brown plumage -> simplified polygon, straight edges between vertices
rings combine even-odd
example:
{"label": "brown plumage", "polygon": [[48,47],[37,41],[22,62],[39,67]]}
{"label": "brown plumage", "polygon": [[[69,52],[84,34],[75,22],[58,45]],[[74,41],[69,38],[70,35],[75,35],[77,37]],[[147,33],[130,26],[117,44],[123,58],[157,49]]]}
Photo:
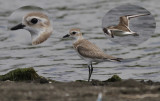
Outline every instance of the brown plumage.
{"label": "brown plumage", "polygon": [[43,33],[36,38],[36,39],[32,41],[32,44],[35,45],[39,44],[45,41],[49,38],[52,33],[53,32],[45,32],[47,33]]}
{"label": "brown plumage", "polygon": [[97,59],[108,60],[116,60],[116,58],[112,56],[106,54],[99,48],[94,44],[85,39],[83,39],[76,41],[73,45],[73,46],[77,51],[79,54],[85,58]]}
{"label": "brown plumage", "polygon": [[27,13],[29,14],[25,15],[24,19],[26,19],[26,18],[31,16],[35,16],[47,19],[48,20],[49,20],[48,16],[41,12],[30,12],[32,13]]}

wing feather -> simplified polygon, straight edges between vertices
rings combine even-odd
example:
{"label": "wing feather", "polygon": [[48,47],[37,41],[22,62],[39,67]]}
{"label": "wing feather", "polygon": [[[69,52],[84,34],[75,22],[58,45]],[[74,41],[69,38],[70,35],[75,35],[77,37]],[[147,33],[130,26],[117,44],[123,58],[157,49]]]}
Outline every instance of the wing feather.
{"label": "wing feather", "polygon": [[99,59],[106,59],[111,60],[115,59],[115,58],[111,56],[106,54],[100,49],[95,45],[90,42],[86,40],[84,41],[82,41],[81,44],[79,44],[76,48],[78,53],[82,56],[86,58]]}

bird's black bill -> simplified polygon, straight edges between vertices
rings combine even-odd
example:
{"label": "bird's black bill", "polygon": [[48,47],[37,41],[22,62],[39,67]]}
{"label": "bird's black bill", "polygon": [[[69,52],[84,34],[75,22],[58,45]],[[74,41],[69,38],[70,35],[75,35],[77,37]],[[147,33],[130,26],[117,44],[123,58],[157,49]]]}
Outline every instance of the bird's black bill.
{"label": "bird's black bill", "polygon": [[68,33],[67,35],[63,36],[63,38],[66,38],[70,36]]}
{"label": "bird's black bill", "polygon": [[22,24],[22,23],[20,24],[19,24],[11,28],[10,30],[15,30],[22,29],[26,26]]}

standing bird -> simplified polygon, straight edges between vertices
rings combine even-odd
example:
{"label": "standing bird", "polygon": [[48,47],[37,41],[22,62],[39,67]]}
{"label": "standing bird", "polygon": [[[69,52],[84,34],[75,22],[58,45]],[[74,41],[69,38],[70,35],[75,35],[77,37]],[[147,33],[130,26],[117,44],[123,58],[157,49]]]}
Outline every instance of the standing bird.
{"label": "standing bird", "polygon": [[76,39],[76,40],[73,44],[74,49],[76,50],[80,57],[88,62],[89,75],[88,80],[89,82],[93,71],[93,69],[92,62],[96,62],[111,61],[116,61],[120,62],[121,58],[112,57],[112,56],[106,54],[99,48],[94,44],[87,40],[83,38],[82,33],[80,30],[81,29],[76,28],[72,28],[74,29],[71,29],[67,35],[63,36],[63,38],[70,37],[72,37]]}
{"label": "standing bird", "polygon": [[23,22],[11,28],[10,30],[26,29],[27,30],[30,32],[32,40],[32,45],[36,45],[41,43],[48,39],[52,33],[53,31],[53,29],[50,21],[47,15],[44,14],[40,12],[33,12],[29,13],[23,17],[22,21]]}
{"label": "standing bird", "polygon": [[107,28],[103,28],[104,33],[105,33],[112,37],[113,39],[115,34],[117,36],[122,36],[131,35],[138,36],[138,34],[137,33],[132,31],[131,29],[130,31],[129,25],[129,21],[131,18],[135,18],[136,17],[149,15],[151,14],[138,14],[136,15],[129,15],[121,16],[119,19],[119,24],[114,26],[108,26]]}

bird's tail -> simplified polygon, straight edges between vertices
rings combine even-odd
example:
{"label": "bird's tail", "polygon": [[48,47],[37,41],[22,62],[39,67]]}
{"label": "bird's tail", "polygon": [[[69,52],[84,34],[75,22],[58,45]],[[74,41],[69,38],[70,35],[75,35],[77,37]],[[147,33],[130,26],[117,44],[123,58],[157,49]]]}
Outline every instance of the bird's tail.
{"label": "bird's tail", "polygon": [[133,33],[133,36],[139,36],[139,34],[135,33]]}
{"label": "bird's tail", "polygon": [[122,59],[123,61],[123,58],[115,58],[110,60],[115,60],[116,61],[121,62]]}

